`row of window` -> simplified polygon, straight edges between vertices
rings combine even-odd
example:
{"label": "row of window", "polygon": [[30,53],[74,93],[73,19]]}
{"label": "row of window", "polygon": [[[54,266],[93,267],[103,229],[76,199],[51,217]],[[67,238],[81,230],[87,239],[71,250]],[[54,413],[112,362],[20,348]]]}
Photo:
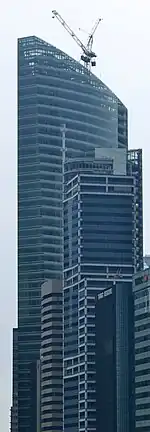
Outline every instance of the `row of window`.
{"label": "row of window", "polygon": [[[54,47],[46,46],[39,46],[37,51],[35,51],[35,44],[35,40],[30,41],[30,46],[26,43],[23,48],[23,54],[26,48],[27,58],[26,64],[24,58],[24,54],[22,57],[23,62],[21,66],[26,65],[26,68],[20,67],[20,83],[21,87],[26,87],[27,82],[33,84],[33,77],[30,70],[28,64],[34,60],[37,66],[35,70],[38,78],[38,85],[47,86],[52,86],[73,91],[84,93],[89,95],[97,97],[101,102],[101,98],[108,102],[109,106],[112,106],[114,110],[115,110],[118,105],[120,116],[122,115],[124,117],[126,113],[126,109],[123,104],[119,103],[119,107],[118,102],[114,94],[101,82],[98,79],[90,77],[90,82],[87,74],[83,73],[83,66]],[[43,67],[43,55],[45,58],[44,63],[45,67]],[[39,54],[35,56],[35,52]],[[27,74],[28,76],[24,76]]]}
{"label": "row of window", "polygon": [[[79,87],[78,91],[74,89],[74,82],[73,80],[72,86],[73,87],[68,89],[68,81],[65,82],[65,89],[62,85],[62,81],[59,87],[56,78],[55,81],[52,80],[51,84],[47,85],[46,86],[46,82],[45,85],[37,86],[37,90],[38,94],[47,96],[51,96],[66,99],[72,101],[72,100],[81,103],[93,105],[99,107],[103,111],[104,107],[104,103],[105,99],[103,97],[103,93],[95,94],[95,92],[93,88],[93,93],[89,94],[88,91],[85,94]],[[109,102],[110,104],[110,99]]]}
{"label": "row of window", "polygon": [[[86,125],[86,124],[90,124],[100,127],[100,123],[102,125],[101,130],[106,131],[105,136],[114,135],[114,139],[115,138],[117,119],[116,113],[112,113],[107,105],[103,105],[103,107],[94,105],[82,103],[72,99],[70,100],[60,97],[49,96],[45,97],[42,94],[37,97],[38,110],[39,114],[51,115],[56,117],[60,117],[77,121],[82,122]],[[26,106],[32,98],[27,97],[21,100],[21,107]],[[102,122],[97,122],[99,118]]]}
{"label": "row of window", "polygon": [[148,345],[149,346],[144,346],[140,348],[136,348],[135,346],[135,354],[139,354],[148,352],[150,355],[150,346]]}
{"label": "row of window", "polygon": [[[52,299],[54,298],[54,294],[52,293],[50,297],[49,293],[47,299],[51,297],[51,300],[46,302],[47,301],[43,301],[46,300],[43,296],[42,298],[42,308],[44,308],[48,306],[53,306],[55,305],[62,306],[62,300],[61,295],[58,295],[58,299]],[[56,293],[55,296],[56,298]],[[60,307],[59,309],[61,309]]]}
{"label": "row of window", "polygon": [[[42,356],[43,358],[49,356],[49,355],[54,357],[55,356],[62,356],[62,350],[56,350],[56,351],[54,350],[50,351],[52,350],[45,352],[42,351]],[[60,342],[58,345],[58,348],[60,348]],[[50,344],[50,347],[52,347],[52,344]],[[55,346],[56,348],[56,345]],[[49,361],[50,363],[50,360]]]}

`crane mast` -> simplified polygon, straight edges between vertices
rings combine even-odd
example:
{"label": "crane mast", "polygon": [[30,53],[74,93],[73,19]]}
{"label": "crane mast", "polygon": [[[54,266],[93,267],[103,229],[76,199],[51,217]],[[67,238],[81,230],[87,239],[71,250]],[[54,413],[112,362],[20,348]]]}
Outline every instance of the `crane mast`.
{"label": "crane mast", "polygon": [[95,60],[97,56],[96,53],[94,53],[92,49],[93,45],[93,37],[99,24],[102,19],[100,18],[97,20],[89,36],[88,40],[87,45],[84,45],[83,43],[74,32],[68,25],[58,12],[56,10],[52,10],[53,18],[55,18],[55,16],[65,29],[71,36],[77,44],[82,50],[81,60],[83,61],[86,68],[90,70],[91,66],[96,66],[96,62]]}

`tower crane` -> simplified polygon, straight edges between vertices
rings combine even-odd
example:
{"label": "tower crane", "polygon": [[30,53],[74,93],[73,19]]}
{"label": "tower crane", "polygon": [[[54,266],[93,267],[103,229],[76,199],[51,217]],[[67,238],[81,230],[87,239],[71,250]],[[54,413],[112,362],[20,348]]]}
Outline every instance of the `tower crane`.
{"label": "tower crane", "polygon": [[95,52],[93,52],[93,37],[96,31],[99,24],[102,19],[100,18],[97,20],[88,38],[87,45],[84,45],[83,43],[74,32],[68,25],[58,12],[56,10],[52,10],[53,18],[55,18],[55,16],[58,20],[66,30],[71,36],[77,44],[82,50],[81,60],[83,61],[86,68],[90,70],[91,66],[96,66],[96,60],[95,60],[97,56]]}

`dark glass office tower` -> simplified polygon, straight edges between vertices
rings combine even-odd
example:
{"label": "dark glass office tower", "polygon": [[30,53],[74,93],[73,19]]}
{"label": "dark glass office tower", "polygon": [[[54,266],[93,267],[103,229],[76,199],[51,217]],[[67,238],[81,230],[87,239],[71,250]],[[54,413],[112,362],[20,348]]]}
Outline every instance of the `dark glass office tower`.
{"label": "dark glass office tower", "polygon": [[36,409],[33,402],[36,386],[35,379],[40,347],[40,317],[41,285],[47,279],[61,278],[62,264],[62,157],[61,126],[65,123],[67,128],[66,137],[67,157],[79,156],[95,147],[113,147],[127,148],[127,110],[114,94],[97,78],[85,70],[83,66],[56,48],[36,37],[29,37],[18,40],[18,428],[19,432],[36,432]]}
{"label": "dark glass office tower", "polygon": [[116,432],[117,428],[116,409],[116,326],[115,289],[115,285],[111,284],[110,288],[106,289],[101,293],[98,296],[96,303],[96,316],[95,331],[96,335],[95,339],[96,343],[96,406],[100,408],[96,410],[96,424],[97,430],[103,430],[104,426],[106,432]]}
{"label": "dark glass office tower", "polygon": [[121,281],[116,283],[110,284],[110,288],[106,289],[98,295],[96,303],[96,326],[95,324],[96,342],[96,431],[106,430],[104,432],[128,431],[126,430],[134,431],[134,343],[133,320],[133,309],[132,286],[131,282],[127,284]]}
{"label": "dark glass office tower", "polygon": [[[96,149],[95,158],[77,159],[73,161],[66,161],[65,169],[64,218],[64,430],[70,432],[97,431],[97,412],[98,408],[96,398],[96,336],[95,324],[96,312],[95,308],[97,295],[112,285],[113,281],[119,282],[121,277],[121,282],[132,290],[131,282],[133,274],[140,265],[141,249],[138,257],[136,253],[139,233],[139,220],[135,217],[137,188],[134,175],[128,175],[127,153],[122,149]],[[121,371],[122,377],[118,375],[118,393],[124,402],[120,409],[117,420],[117,431],[124,430],[124,432],[133,431],[131,422],[126,422],[126,414],[128,410],[127,401],[127,394],[121,385],[123,381],[123,374],[128,374],[127,362]],[[125,328],[122,327],[121,333],[117,333],[118,340],[118,363],[122,345]],[[118,297],[117,309],[117,317],[121,320],[121,308],[124,297]],[[122,324],[120,320],[118,327]]]}

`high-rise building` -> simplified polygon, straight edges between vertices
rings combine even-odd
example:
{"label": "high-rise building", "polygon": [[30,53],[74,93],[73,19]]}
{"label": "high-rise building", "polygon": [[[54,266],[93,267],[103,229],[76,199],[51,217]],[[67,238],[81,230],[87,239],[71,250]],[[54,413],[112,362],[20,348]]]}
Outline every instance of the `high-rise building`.
{"label": "high-rise building", "polygon": [[[96,431],[106,430],[104,432],[129,431],[134,431],[134,383],[133,379],[134,375],[134,358],[133,307],[131,283],[121,282],[110,284],[109,288],[100,293],[96,302],[96,325],[95,329],[96,333],[96,405],[95,409],[96,415]],[[94,390],[94,382],[89,386]]]}
{"label": "high-rise building", "polygon": [[35,402],[37,389],[35,381],[37,374],[37,363],[40,353],[41,319],[41,284],[48,279],[61,278],[62,266],[62,158],[61,125],[66,124],[67,131],[66,136],[67,157],[77,157],[96,147],[127,148],[128,143],[127,122],[127,111],[125,107],[106,85],[93,75],[88,72],[82,65],[58,49],[35,36],[18,39],[18,336],[18,432],[36,432],[37,415]]}
{"label": "high-rise building", "polygon": [[134,308],[134,340],[135,362],[135,430],[137,432],[148,432],[150,429],[150,269],[148,268],[136,274],[133,279],[133,286]]}
{"label": "high-rise building", "polygon": [[63,431],[63,346],[62,342],[63,334],[62,305],[62,283],[58,280],[49,280],[42,285],[41,300],[42,298],[41,311],[41,425],[40,432],[49,431]]}
{"label": "high-rise building", "polygon": [[134,176],[135,182],[135,211],[136,233],[137,233],[136,238],[136,246],[135,244],[136,251],[135,255],[136,263],[136,269],[140,270],[143,269],[143,181],[142,160],[142,149],[136,149],[132,150],[128,150],[128,163],[127,170],[128,174]]}
{"label": "high-rise building", "polygon": [[11,432],[18,432],[18,330],[19,329],[15,328],[13,330],[13,362],[12,381],[12,398],[11,417]]}
{"label": "high-rise building", "polygon": [[[95,149],[95,158],[77,159],[73,161],[66,161],[65,167],[64,184],[64,316],[64,431],[79,432],[84,431],[89,432],[97,430],[97,416],[96,412],[99,408],[96,399],[96,353],[95,314],[96,298],[99,293],[110,287],[114,280],[118,281],[122,280],[122,287],[129,286],[132,293],[132,277],[137,268],[141,268],[143,255],[143,247],[142,240],[139,236],[142,228],[139,221],[139,216],[136,217],[137,199],[137,190],[136,179],[133,172],[129,172],[126,150],[116,148],[114,149]],[[120,409],[117,420],[117,431],[123,430],[127,432],[131,429],[132,422],[127,423],[126,418],[128,407],[127,396],[128,392],[125,388],[126,382],[118,376],[119,396],[125,399]],[[126,361],[119,373],[128,374]],[[123,339],[117,342],[118,350],[122,353],[121,346]],[[116,308],[121,308],[122,295],[119,305],[119,300]],[[119,338],[123,338],[123,330],[120,330]],[[117,309],[117,316],[120,317],[120,313]],[[128,321],[131,316],[127,316]]]}

